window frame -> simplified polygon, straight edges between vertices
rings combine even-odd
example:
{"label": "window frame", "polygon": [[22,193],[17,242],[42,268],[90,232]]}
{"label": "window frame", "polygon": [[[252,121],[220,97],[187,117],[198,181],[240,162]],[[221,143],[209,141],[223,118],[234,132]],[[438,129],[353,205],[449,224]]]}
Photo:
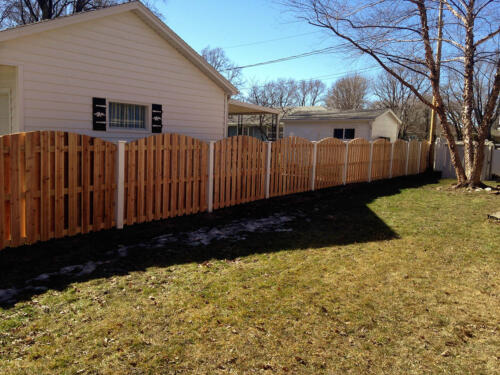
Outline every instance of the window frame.
{"label": "window frame", "polygon": [[[133,101],[124,100],[108,98],[106,100],[106,131],[113,132],[126,132],[147,133],[151,133],[152,130],[151,125],[151,120],[152,104],[148,103]],[[134,105],[146,107],[145,120],[145,128],[117,127],[111,126],[110,107],[111,103]]]}
{"label": "window frame", "polygon": [[[355,139],[356,139],[356,128],[334,128],[333,131],[333,135],[332,133],[333,138],[338,139],[344,141],[349,141]],[[346,130],[352,130],[353,132],[353,137],[351,138],[346,138]],[[335,137],[335,131],[340,131],[342,132],[342,136],[341,138]]]}

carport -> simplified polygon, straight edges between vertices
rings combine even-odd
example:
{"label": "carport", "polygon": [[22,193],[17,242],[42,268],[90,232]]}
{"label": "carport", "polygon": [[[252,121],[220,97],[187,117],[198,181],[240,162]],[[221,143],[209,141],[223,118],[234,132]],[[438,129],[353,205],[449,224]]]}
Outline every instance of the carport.
{"label": "carport", "polygon": [[230,99],[228,105],[228,116],[237,116],[237,135],[243,135],[243,116],[270,115],[272,116],[271,125],[271,130],[269,135],[268,133],[268,140],[272,141],[276,140],[277,136],[278,122],[278,116],[280,112],[278,109],[271,108],[253,104],[235,100]]}

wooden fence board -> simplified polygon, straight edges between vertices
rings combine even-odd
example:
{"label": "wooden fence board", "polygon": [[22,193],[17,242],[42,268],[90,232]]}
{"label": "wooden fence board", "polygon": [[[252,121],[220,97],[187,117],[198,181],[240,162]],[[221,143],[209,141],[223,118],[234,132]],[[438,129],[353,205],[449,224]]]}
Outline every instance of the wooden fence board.
{"label": "wooden fence board", "polygon": [[421,151],[420,156],[420,168],[419,172],[422,173],[426,171],[429,166],[429,154],[430,146],[429,142],[425,141],[422,141]]}
{"label": "wooden fence board", "polygon": [[373,142],[372,163],[371,178],[373,181],[376,180],[389,178],[390,170],[391,147],[391,143],[388,141],[383,139],[379,139]]}
{"label": "wooden fence board", "polygon": [[368,175],[370,155],[370,143],[364,139],[359,138],[349,141],[348,150],[347,176],[346,181],[348,183],[355,183],[364,182],[368,181]]}
{"label": "wooden fence board", "polygon": [[215,143],[214,148],[215,155],[214,182],[214,208],[219,208],[249,202],[262,198],[265,194],[265,165],[266,161],[265,144],[261,141],[255,138],[247,136],[238,136],[224,139]]}
{"label": "wooden fence board", "polygon": [[418,169],[419,157],[420,157],[419,152],[419,148],[420,142],[416,140],[413,140],[409,142],[408,153],[409,151],[408,160],[408,175],[412,175],[417,174],[419,173]]}
{"label": "wooden fence board", "polygon": [[341,140],[333,138],[327,138],[318,142],[317,147],[316,175],[315,188],[318,189],[341,185],[343,182],[343,172],[345,161],[346,144]]}
{"label": "wooden fence board", "polygon": [[[130,225],[134,223],[154,220],[198,212],[207,209],[205,197],[208,176],[207,172],[208,148],[207,144],[193,138],[176,134],[157,134],[144,139],[133,141],[126,145],[125,180],[125,190],[127,194],[126,217],[125,224]],[[136,201],[137,210],[133,209]],[[137,158],[135,151],[137,147]],[[140,171],[145,169],[146,173]]]}
{"label": "wooden fence board", "polygon": [[406,169],[406,162],[407,146],[407,142],[402,140],[396,140],[394,143],[394,147],[392,167],[392,177],[396,177],[405,175]]}
{"label": "wooden fence board", "polygon": [[90,231],[91,223],[91,156],[92,138],[88,136],[84,135],[81,138],[81,150],[82,148],[81,157],[81,204],[81,233],[87,233]]}
{"label": "wooden fence board", "polygon": [[311,186],[312,161],[313,143],[305,139],[298,137],[289,137],[272,143],[271,148],[271,177],[272,183],[270,187],[270,196],[277,196],[296,193],[310,190]]}

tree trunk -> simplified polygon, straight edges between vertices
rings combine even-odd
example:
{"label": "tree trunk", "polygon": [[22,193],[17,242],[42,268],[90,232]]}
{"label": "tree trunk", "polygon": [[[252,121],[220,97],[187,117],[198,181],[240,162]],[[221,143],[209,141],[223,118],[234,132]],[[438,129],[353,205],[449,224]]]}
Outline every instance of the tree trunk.
{"label": "tree trunk", "polygon": [[465,172],[469,183],[474,170],[474,127],[472,118],[474,105],[474,58],[475,54],[474,39],[474,16],[473,12],[474,8],[474,0],[471,0],[467,7],[467,14],[464,20],[465,31],[466,29],[464,52],[464,87],[463,98],[462,117],[463,130],[464,152]]}
{"label": "tree trunk", "polygon": [[475,186],[481,186],[481,176],[484,160],[484,148],[485,140],[488,134],[491,124],[492,117],[496,107],[500,91],[500,58],[497,62],[497,67],[494,81],[491,93],[487,103],[483,118],[478,130],[478,140],[476,146],[473,169],[473,172],[470,178],[470,185]]}
{"label": "tree trunk", "polygon": [[454,167],[457,178],[457,186],[461,187],[466,185],[467,179],[463,165],[462,165],[455,140],[450,130],[450,126],[443,107],[442,102],[440,95],[438,95],[440,99],[436,98],[437,109],[437,113],[439,117],[443,131],[447,140],[450,157],[452,164]]}

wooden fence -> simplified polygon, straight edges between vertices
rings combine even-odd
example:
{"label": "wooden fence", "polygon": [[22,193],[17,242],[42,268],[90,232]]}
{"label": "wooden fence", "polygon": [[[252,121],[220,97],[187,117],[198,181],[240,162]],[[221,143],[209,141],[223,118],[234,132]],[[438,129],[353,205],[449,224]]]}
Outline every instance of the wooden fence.
{"label": "wooden fence", "polygon": [[369,177],[368,173],[370,162],[370,143],[364,139],[354,139],[348,143],[348,157],[346,175],[346,183],[355,183],[364,182],[368,181]]}
{"label": "wooden fence", "polygon": [[343,184],[343,173],[345,165],[346,151],[346,143],[334,138],[326,138],[317,143],[316,173],[315,178],[315,188],[319,189],[336,186]]}
{"label": "wooden fence", "polygon": [[267,148],[265,143],[253,137],[243,136],[237,136],[218,141],[214,145],[214,189],[213,208],[215,209],[265,198]]}
{"label": "wooden fence", "polygon": [[114,227],[115,195],[115,157],[116,145],[99,139],[77,134],[51,131],[36,132],[22,133],[0,137],[0,203],[2,207],[0,214],[0,248],[32,243],[75,234]]}
{"label": "wooden fence", "polygon": [[313,143],[305,139],[298,137],[289,137],[272,143],[271,150],[270,183],[270,197],[285,195],[302,192],[309,190],[311,181],[313,160]]}
{"label": "wooden fence", "polygon": [[406,171],[407,151],[408,151],[407,142],[400,140],[396,140],[393,145],[392,161],[391,172],[392,170],[391,177],[396,177],[405,175]]}
{"label": "wooden fence", "polygon": [[391,150],[392,144],[386,140],[382,139],[378,139],[372,143],[372,153],[371,176],[371,181],[389,178],[390,174],[391,162]]}
{"label": "wooden fence", "polygon": [[429,144],[425,142],[407,142],[399,140],[392,144],[384,140],[378,140],[371,143],[359,138],[346,143],[332,137],[315,143],[295,136],[274,142],[263,142],[252,137],[240,136],[209,143],[179,134],[159,134],[127,143],[123,142],[116,144],[84,135],[51,131],[43,131],[0,136],[0,249],[82,233],[189,214],[230,206],[255,200],[324,188],[343,184],[363,182],[424,172],[428,165]]}
{"label": "wooden fence", "polygon": [[188,214],[193,214],[207,209],[206,193],[208,176],[207,168],[208,162],[208,144],[187,136],[175,134],[158,134],[148,137],[125,144],[124,191],[124,216],[123,223],[128,225]]}

